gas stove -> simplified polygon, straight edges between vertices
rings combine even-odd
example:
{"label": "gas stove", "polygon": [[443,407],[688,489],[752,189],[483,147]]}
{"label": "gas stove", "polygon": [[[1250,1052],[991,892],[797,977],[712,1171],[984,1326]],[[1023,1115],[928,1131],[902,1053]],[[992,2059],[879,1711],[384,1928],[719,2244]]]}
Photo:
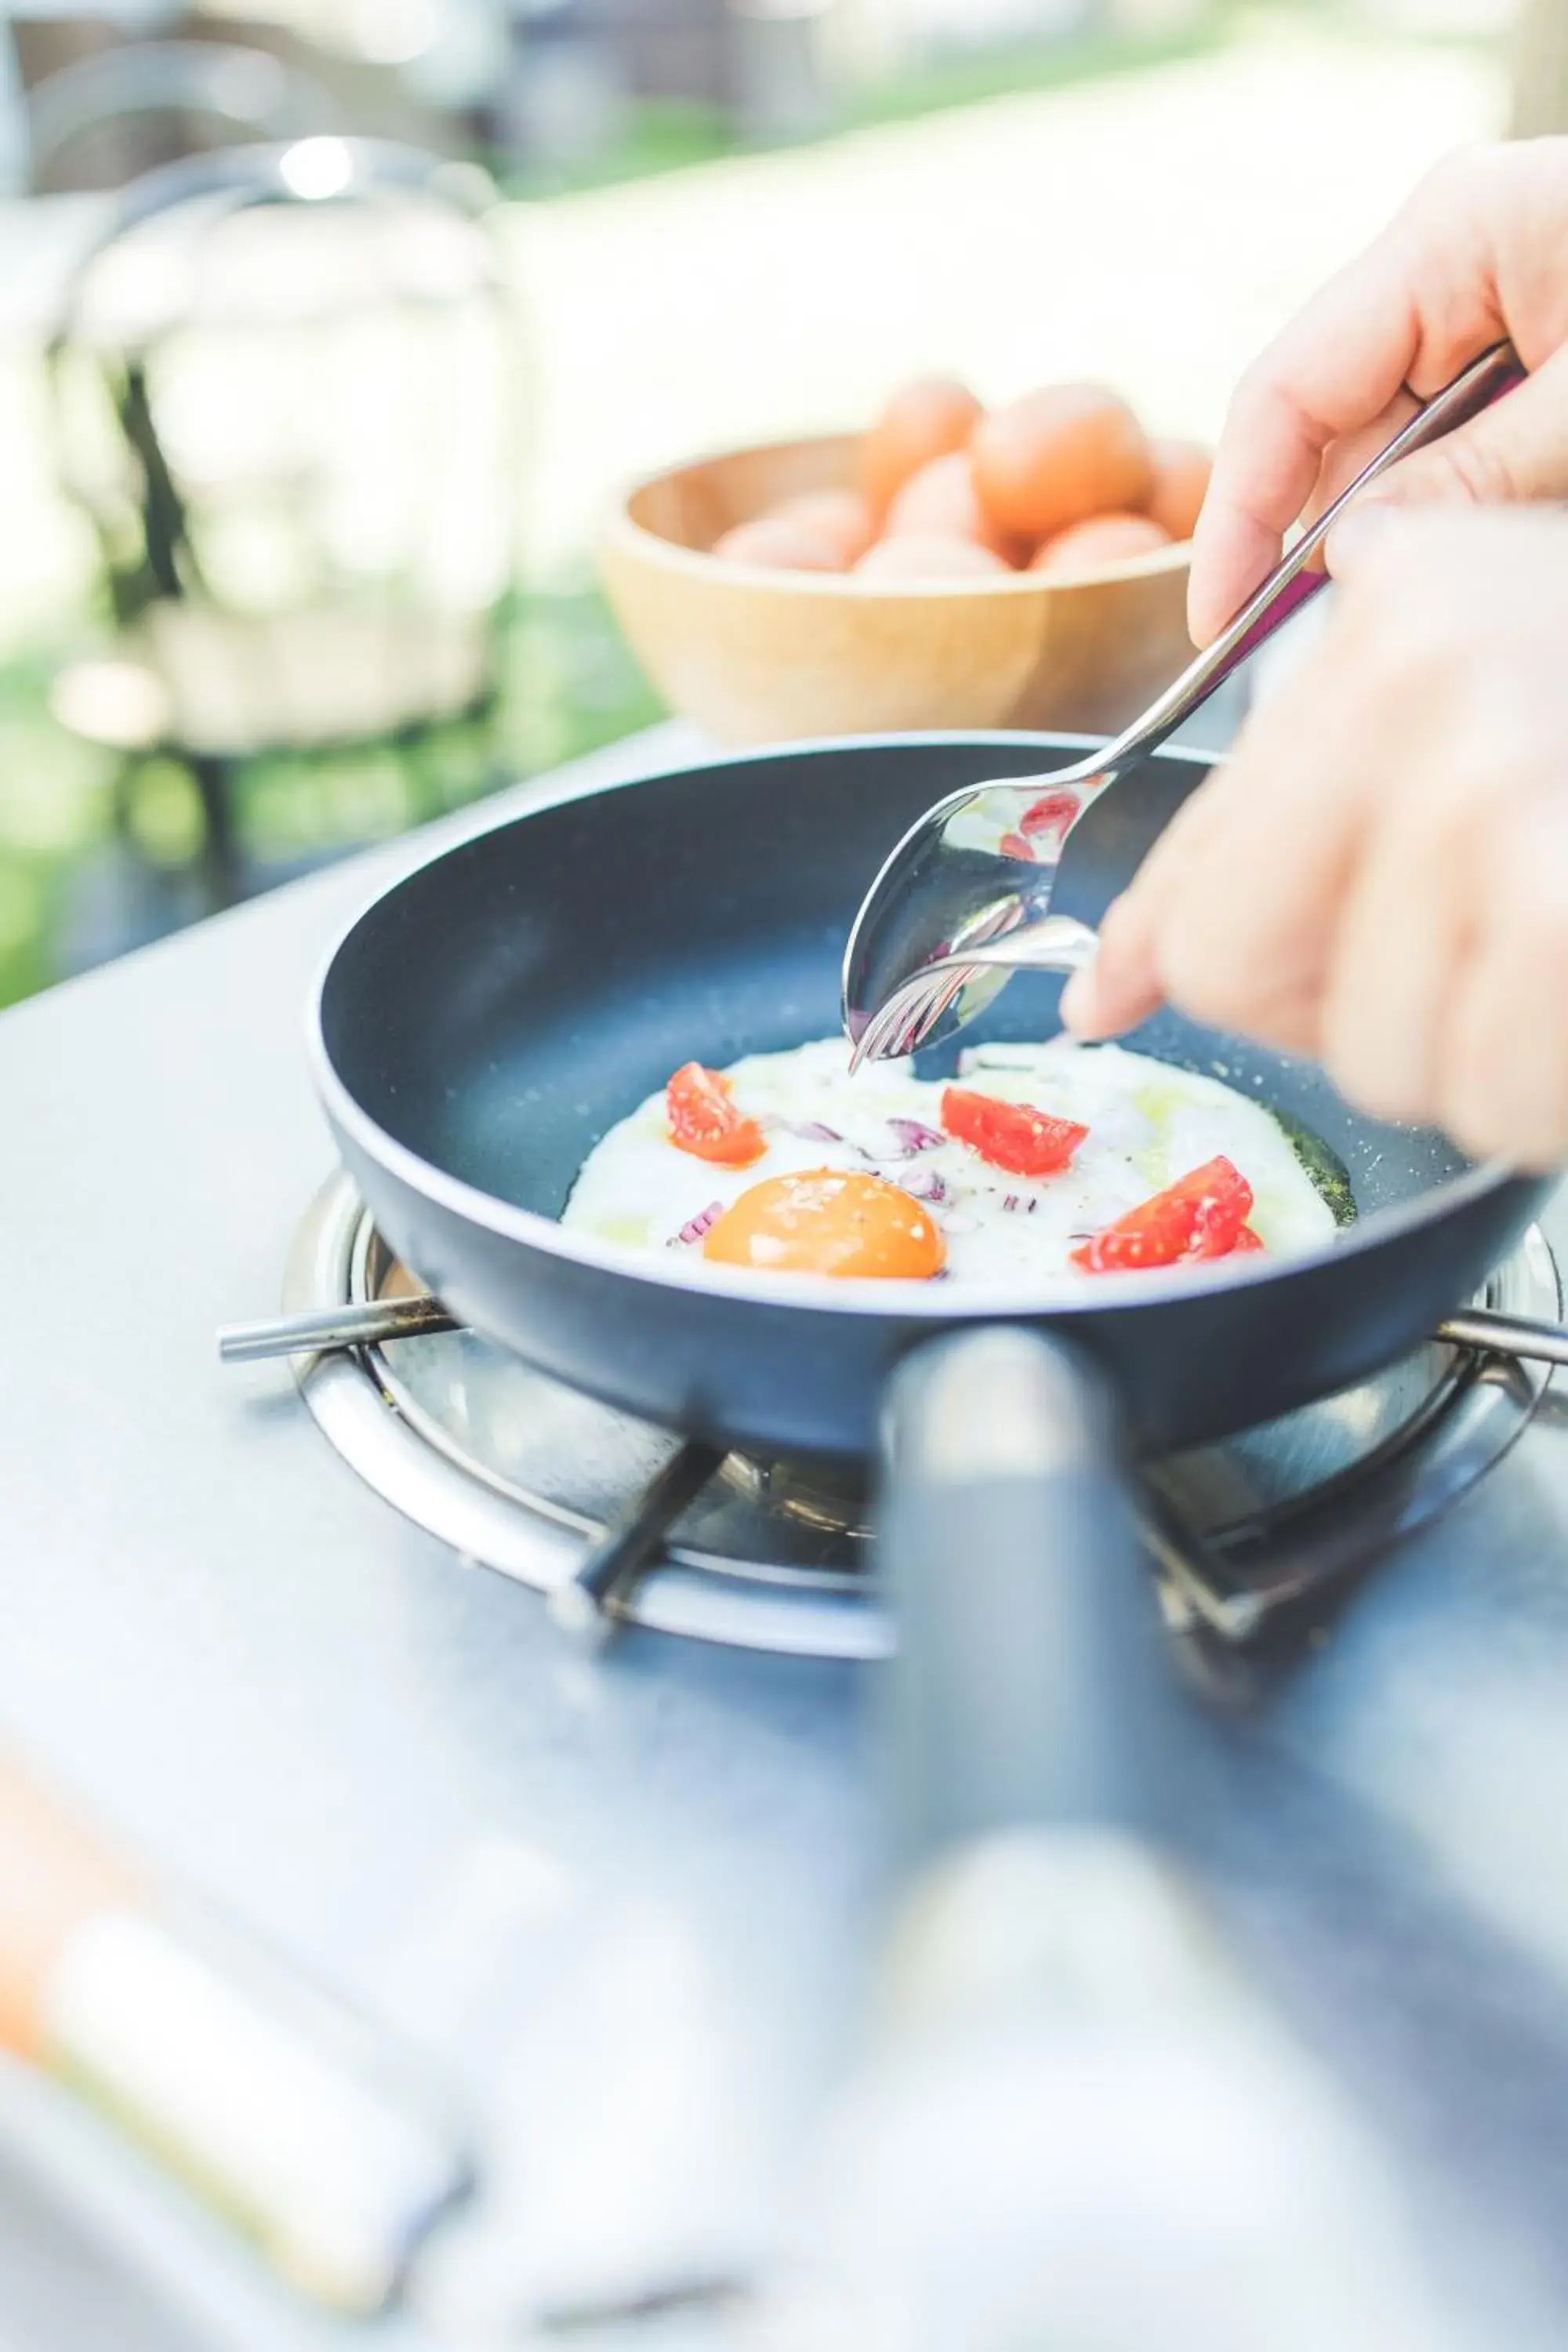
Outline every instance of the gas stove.
{"label": "gas stove", "polygon": [[[718,2263],[779,2211],[854,2032],[879,1853],[862,1708],[889,1635],[866,1571],[865,1497],[817,1469],[726,1465],[627,1604],[622,1636],[595,1655],[565,1641],[539,1598],[656,1470],[668,1440],[557,1392],[463,1338],[237,1372],[214,1361],[215,1328],[274,1307],[292,1250],[291,1302],[367,1296],[395,1281],[346,1187],[333,1182],[300,1225],[331,1161],[302,1054],[300,1010],[327,943],[360,903],[428,847],[428,838],[295,887],[5,1017],[0,1081],[13,1147],[0,1157],[7,1262],[0,1729],[142,1852],[437,2060],[541,2231],[587,2253],[640,2244],[656,2189],[694,2263]],[[1184,1814],[1184,1847],[1267,1989],[1384,2136],[1464,2326],[1464,2351],[1548,2352],[1568,2340],[1568,1426],[1561,1396],[1511,1365],[1433,1350],[1364,1390],[1161,1474],[1172,1506],[1154,1531],[1177,1621],[1227,1629],[1226,1659],[1286,1650],[1255,1709],[1205,1711],[1215,1744]],[[279,2352],[346,2352],[362,2338],[325,2326],[103,2137],[58,2169],[102,2236],[163,2283],[185,2320],[165,2340]],[[1553,1317],[1568,1220],[1563,1199],[1489,1296],[1510,1312]],[[668,733],[531,789],[553,796],[686,761],[700,748]],[[668,2095],[719,2152],[684,2174],[635,2126]],[[23,2145],[16,2104],[0,2077],[0,2154]],[[714,2179],[744,2210],[714,2227]],[[411,2321],[398,2352],[429,2352],[435,2339]]]}
{"label": "gas stove", "polygon": [[[1168,1622],[1202,1641],[1243,1644],[1311,1615],[1338,1588],[1451,1506],[1503,1458],[1532,1418],[1551,1377],[1543,1367],[1434,1343],[1369,1380],[1268,1425],[1157,1465],[1146,1486],[1146,1531]],[[671,1435],[579,1394],[474,1333],[460,1329],[313,1354],[299,1365],[300,1392],[325,1437],[371,1486],[466,1562],[495,1570],[548,1595],[562,1591],[586,1547],[635,1518],[679,1448]],[[864,1479],[841,1463],[759,1462],[730,1455],[657,1545],[651,1564],[616,1592],[616,1617],[665,1633],[797,1654],[869,1660],[889,1654],[894,1635],[872,1572],[870,1498]],[[281,1304],[289,1317],[420,1295],[377,1234],[346,1176],[338,1176],[317,1195],[292,1247]],[[1560,1277],[1543,1234],[1533,1229],[1475,1304],[1537,1321],[1561,1319]]]}

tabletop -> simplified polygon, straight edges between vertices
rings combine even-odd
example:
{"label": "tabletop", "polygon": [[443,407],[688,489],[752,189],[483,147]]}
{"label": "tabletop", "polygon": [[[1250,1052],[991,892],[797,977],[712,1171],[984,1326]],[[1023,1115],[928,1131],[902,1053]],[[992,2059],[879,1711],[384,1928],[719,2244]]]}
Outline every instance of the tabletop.
{"label": "tabletop", "polygon": [[[333,1160],[302,1055],[302,1008],[320,957],[356,905],[432,844],[430,835],[382,850],[59,990],[0,1020],[0,1230],[7,1237],[0,1727],[112,1831],[369,2014],[433,2053],[473,2105],[520,2205],[494,2258],[523,2266],[682,2242],[707,2263],[754,2248],[789,2190],[811,2115],[853,2035],[876,1851],[862,1767],[861,1671],[845,1664],[750,1655],[634,1633],[595,1663],[564,1656],[533,1595],[459,1564],[357,1483],[309,1424],[285,1370],[220,1370],[215,1329],[271,1308],[294,1226]],[[1560,2221],[1568,2179],[1568,1901],[1560,1794],[1568,1763],[1568,1435],[1554,1403],[1486,1487],[1387,1564],[1250,1733],[1244,1784],[1227,1733],[1191,1833],[1220,1901],[1302,2032],[1327,2050],[1397,2150],[1435,2250],[1480,2312],[1471,2343],[1560,2344],[1568,2296]],[[0,2072],[0,2352],[101,2343],[106,2295],[136,2352],[305,2352],[351,2340],[278,2292],[181,2196],[60,2096]],[[457,834],[540,797],[592,789],[690,757],[692,739],[673,729],[624,746],[448,824]],[[61,2251],[86,2229],[91,2261]]]}

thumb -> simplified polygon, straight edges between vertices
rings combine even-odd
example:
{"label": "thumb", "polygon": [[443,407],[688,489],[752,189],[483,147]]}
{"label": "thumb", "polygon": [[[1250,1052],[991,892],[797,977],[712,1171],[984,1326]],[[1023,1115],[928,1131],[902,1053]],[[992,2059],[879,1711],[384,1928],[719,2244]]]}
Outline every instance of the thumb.
{"label": "thumb", "polygon": [[1326,552],[1331,572],[1353,565],[1368,549],[1388,509],[1438,505],[1500,505],[1568,499],[1568,349],[1563,349],[1471,422],[1401,462],[1353,503],[1331,536]]}

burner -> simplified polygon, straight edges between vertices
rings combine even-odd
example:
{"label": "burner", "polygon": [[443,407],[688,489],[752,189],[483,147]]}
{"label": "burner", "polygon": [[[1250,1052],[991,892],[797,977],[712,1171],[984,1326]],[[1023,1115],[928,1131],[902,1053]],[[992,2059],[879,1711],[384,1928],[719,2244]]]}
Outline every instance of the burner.
{"label": "burner", "polygon": [[[1435,1343],[1368,1381],[1222,1444],[1169,1459],[1152,1473],[1151,1544],[1163,1574],[1168,1615],[1240,1642],[1282,1608],[1363,1567],[1452,1503],[1500,1458],[1529,1422],[1551,1375],[1543,1367],[1468,1356]],[[566,1579],[584,1549],[644,1488],[678,1450],[670,1434],[583,1397],[468,1331],[403,1339],[385,1349],[319,1356],[300,1365],[301,1392],[335,1448],[385,1499],[464,1557],[547,1591]],[[635,1622],[679,1635],[804,1654],[868,1657],[887,1654],[890,1633],[870,1577],[866,1486],[840,1464],[757,1464],[737,1456],[730,1459],[677,1525],[660,1561],[630,1595],[624,1612]],[[389,1256],[344,1176],[320,1195],[295,1244],[284,1300],[290,1314],[416,1288]],[[1555,1321],[1563,1305],[1555,1266],[1543,1237],[1532,1231],[1479,1302],[1505,1312]]]}

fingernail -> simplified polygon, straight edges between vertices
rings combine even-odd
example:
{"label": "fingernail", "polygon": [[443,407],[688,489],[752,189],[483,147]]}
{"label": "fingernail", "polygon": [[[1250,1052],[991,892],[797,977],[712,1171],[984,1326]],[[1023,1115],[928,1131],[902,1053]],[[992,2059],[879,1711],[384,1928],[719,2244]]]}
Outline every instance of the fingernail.
{"label": "fingernail", "polygon": [[1370,558],[1385,539],[1390,522],[1400,511],[1395,499],[1368,498],[1353,504],[1333,530],[1325,551],[1330,571],[1336,574],[1353,568]]}

